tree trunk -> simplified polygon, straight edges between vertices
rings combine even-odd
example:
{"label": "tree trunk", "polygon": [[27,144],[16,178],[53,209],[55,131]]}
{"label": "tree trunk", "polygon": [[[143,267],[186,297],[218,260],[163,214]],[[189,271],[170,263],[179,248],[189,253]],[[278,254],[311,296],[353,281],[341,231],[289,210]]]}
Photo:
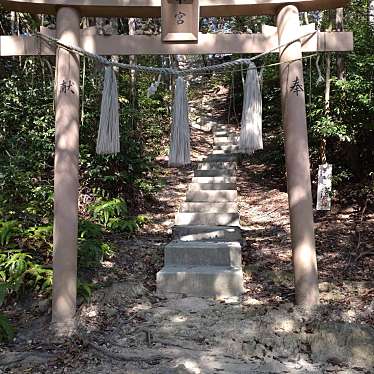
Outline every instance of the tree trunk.
{"label": "tree trunk", "polygon": [[306,11],[307,12],[303,12],[303,15],[305,24],[309,24],[308,12]]}
{"label": "tree trunk", "polygon": [[[331,52],[327,52],[326,54],[326,58],[325,62],[326,66],[325,85],[325,117],[329,116],[330,112],[330,98],[331,76]],[[326,141],[325,137],[322,137],[320,144],[320,155],[321,163],[324,164],[327,162],[326,151]],[[332,30],[331,13],[329,10],[329,25],[327,30],[325,31],[331,32]]]}
{"label": "tree trunk", "polygon": [[[117,35],[118,33],[118,19],[116,18],[110,18],[109,23],[111,27],[110,27],[112,35]],[[112,61],[115,62],[119,62],[119,56],[117,55],[112,55],[111,58]],[[114,69],[118,74],[118,68],[116,67]]]}
{"label": "tree trunk", "polygon": [[370,0],[368,4],[368,24],[374,26],[374,0]]}
{"label": "tree trunk", "polygon": [[[342,53],[337,53],[337,58],[336,62],[337,68],[337,76],[339,80],[341,80],[345,79],[345,63],[344,58]],[[336,20],[335,18],[336,26],[336,31],[341,32],[343,31],[343,27],[344,8],[337,8],[336,11]]]}
{"label": "tree trunk", "polygon": [[[130,71],[130,94],[132,106],[133,109],[135,109],[137,104],[136,99],[137,98],[136,91],[136,72],[133,68]],[[134,18],[130,18],[129,17],[128,22],[129,35],[135,35],[136,31],[136,19]],[[135,65],[136,63],[136,56],[134,55],[130,55],[129,58],[129,64],[131,65]],[[134,119],[134,115],[131,116],[131,122],[133,131],[136,127],[136,122]]]}
{"label": "tree trunk", "polygon": [[[330,108],[330,88],[331,84],[330,80],[331,70],[331,53],[327,51],[326,55],[326,59],[325,64],[326,62],[325,91],[325,116],[329,116]],[[327,160],[326,153],[326,138],[323,136],[320,143],[320,154],[321,164],[325,164]]]}
{"label": "tree trunk", "polygon": [[11,13],[11,34],[14,35],[17,33],[16,20],[16,13],[17,12],[13,11]]}

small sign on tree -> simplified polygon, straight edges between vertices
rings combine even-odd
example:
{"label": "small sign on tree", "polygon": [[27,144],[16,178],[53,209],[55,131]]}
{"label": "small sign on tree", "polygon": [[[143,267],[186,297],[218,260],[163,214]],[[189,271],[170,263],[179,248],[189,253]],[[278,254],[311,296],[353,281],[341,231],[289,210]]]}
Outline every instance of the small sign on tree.
{"label": "small sign on tree", "polygon": [[199,0],[162,0],[161,14],[162,24],[162,42],[198,42],[199,22]]}
{"label": "small sign on tree", "polygon": [[317,205],[316,210],[331,210],[331,202],[332,180],[332,164],[324,164],[319,166],[318,178],[317,201]]}

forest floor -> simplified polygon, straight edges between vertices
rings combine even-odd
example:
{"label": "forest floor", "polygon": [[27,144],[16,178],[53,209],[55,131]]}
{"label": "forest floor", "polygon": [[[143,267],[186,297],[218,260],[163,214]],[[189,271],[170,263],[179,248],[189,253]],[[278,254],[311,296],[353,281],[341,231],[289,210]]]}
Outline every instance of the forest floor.
{"label": "forest floor", "polygon": [[[13,342],[0,348],[0,373],[158,373],[162,374],[209,373],[374,373],[374,305],[373,256],[365,256],[366,252],[373,251],[373,234],[374,214],[368,202],[363,205],[343,193],[334,198],[332,211],[325,213],[315,212],[321,304],[309,311],[293,306],[294,298],[287,196],[284,175],[270,162],[263,161],[274,146],[271,134],[265,134],[265,151],[258,155],[241,160],[238,170],[239,203],[244,244],[243,253],[243,266],[246,292],[239,298],[217,299],[179,296],[173,299],[166,299],[156,294],[155,275],[163,265],[163,248],[170,240],[175,214],[184,198],[194,168],[168,169],[164,159],[157,160],[163,168],[166,183],[146,212],[152,219],[134,238],[126,239],[119,235],[110,239],[118,246],[118,252],[91,276],[97,287],[88,303],[80,301],[78,313],[78,332],[67,340],[54,340],[47,331],[51,317],[49,300],[29,300],[13,305],[8,314],[17,322],[17,335]],[[198,118],[199,111],[214,113],[214,118],[223,120],[227,109],[222,104],[227,93],[224,88],[209,92],[211,99],[195,105]],[[195,124],[192,131],[193,158],[196,162],[212,148],[212,135]]]}

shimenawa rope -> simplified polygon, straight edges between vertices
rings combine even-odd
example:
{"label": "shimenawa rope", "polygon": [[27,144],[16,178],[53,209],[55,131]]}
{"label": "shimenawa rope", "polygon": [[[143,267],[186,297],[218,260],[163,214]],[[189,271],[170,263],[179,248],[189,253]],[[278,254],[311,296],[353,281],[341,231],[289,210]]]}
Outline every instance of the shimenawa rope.
{"label": "shimenawa rope", "polygon": [[240,151],[244,153],[251,154],[256,150],[263,149],[262,130],[262,100],[259,76],[258,77],[257,70],[248,68],[244,89],[244,95],[242,116],[240,136],[239,147]]}
{"label": "shimenawa rope", "polygon": [[170,143],[169,166],[183,166],[191,163],[190,154],[190,130],[188,116],[188,105],[186,83],[182,77],[178,77],[176,81],[173,110],[173,119]]}

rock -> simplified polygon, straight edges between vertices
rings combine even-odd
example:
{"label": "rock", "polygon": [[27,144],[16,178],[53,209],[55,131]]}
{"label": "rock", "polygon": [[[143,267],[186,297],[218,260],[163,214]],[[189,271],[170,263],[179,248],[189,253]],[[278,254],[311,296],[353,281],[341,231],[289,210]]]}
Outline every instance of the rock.
{"label": "rock", "polygon": [[286,335],[281,338],[282,339],[277,341],[278,345],[273,345],[273,355],[277,357],[279,357],[291,359],[296,359],[299,355],[301,350],[300,345],[301,345],[299,337],[291,335]]}
{"label": "rock", "polygon": [[331,288],[331,284],[328,282],[323,282],[319,283],[319,291],[322,292],[328,292]]}
{"label": "rock", "polygon": [[95,317],[97,316],[97,312],[96,310],[92,310],[88,312],[87,316],[91,318]]}
{"label": "rock", "polygon": [[185,365],[181,364],[176,367],[172,368],[167,368],[161,369],[160,374],[190,374],[194,372],[192,371],[187,369]]}
{"label": "rock", "polygon": [[365,368],[372,368],[374,365],[374,329],[366,326],[352,324],[338,323],[332,323],[328,324],[323,324],[317,327],[316,332],[307,338],[311,348],[313,362],[326,362],[334,365],[341,364],[347,364]]}
{"label": "rock", "polygon": [[243,342],[242,349],[244,355],[249,357],[250,358],[258,357],[259,358],[263,358],[266,352],[266,348],[261,344],[254,340],[252,340],[247,342]]}
{"label": "rock", "polygon": [[31,367],[35,365],[46,363],[48,361],[57,359],[55,358],[57,357],[49,353],[33,352],[6,352],[0,355],[0,368],[10,368],[24,366]]}
{"label": "rock", "polygon": [[138,298],[144,295],[148,294],[148,291],[142,284],[134,282],[116,282],[109,287],[102,290],[102,295],[105,303],[115,305],[127,299],[131,299]]}
{"label": "rock", "polygon": [[115,316],[118,312],[118,310],[117,309],[113,307],[108,306],[106,307],[105,308],[105,315],[110,318]]}
{"label": "rock", "polygon": [[48,312],[50,305],[50,300],[48,299],[43,299],[38,302],[38,308],[40,312],[41,313],[45,314],[44,313]]}
{"label": "rock", "polygon": [[364,310],[359,312],[359,313],[362,318],[366,318],[374,314],[374,299],[370,304],[369,306],[365,307],[364,306]]}
{"label": "rock", "polygon": [[250,297],[249,297],[245,299],[242,304],[246,306],[255,305],[260,305],[264,304],[264,302],[260,300]]}
{"label": "rock", "polygon": [[206,299],[195,297],[187,297],[185,298],[176,300],[174,299],[169,300],[165,305],[168,308],[180,311],[192,313],[190,312],[196,312],[208,309],[209,307],[208,301]]}

